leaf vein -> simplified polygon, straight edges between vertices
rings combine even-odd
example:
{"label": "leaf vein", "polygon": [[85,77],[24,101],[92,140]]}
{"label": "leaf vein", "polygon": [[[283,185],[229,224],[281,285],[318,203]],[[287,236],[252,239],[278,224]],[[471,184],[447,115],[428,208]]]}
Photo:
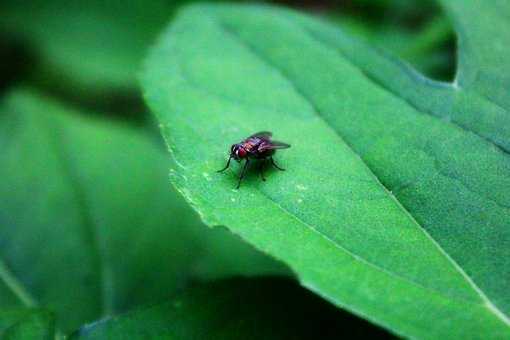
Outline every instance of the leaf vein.
{"label": "leaf vein", "polygon": [[[331,48],[343,57],[342,58],[349,61],[354,66],[368,79],[386,92],[391,94],[395,97],[402,100],[417,112],[431,117],[445,124],[450,124],[469,134],[472,134],[480,138],[489,144],[495,146],[498,150],[507,155],[510,155],[510,149],[503,145],[471,129],[465,125],[455,120],[447,122],[431,110],[417,106],[413,101],[392,89],[367,71],[339,49],[320,37],[309,29],[303,28],[302,31],[307,33],[309,37],[318,42]],[[458,85],[454,85],[446,83],[434,82],[452,91],[460,91],[462,88]],[[506,112],[506,110],[497,104],[483,96],[481,94],[480,97]],[[388,59],[388,57],[379,54],[380,58]],[[402,71],[408,73],[410,70],[404,70]],[[427,79],[429,78],[421,77],[423,79]],[[396,61],[389,60],[394,63]]]}

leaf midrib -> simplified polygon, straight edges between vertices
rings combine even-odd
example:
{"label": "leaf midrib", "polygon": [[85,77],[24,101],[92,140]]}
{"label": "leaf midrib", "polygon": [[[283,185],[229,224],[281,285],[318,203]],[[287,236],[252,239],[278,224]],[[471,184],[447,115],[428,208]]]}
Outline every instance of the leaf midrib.
{"label": "leaf midrib", "polygon": [[[366,168],[376,181],[397,204],[402,211],[410,217],[413,222],[426,236],[434,245],[446,258],[460,275],[465,279],[468,284],[480,298],[485,303],[481,305],[498,319],[506,325],[510,326],[510,319],[500,310],[492,302],[476,284],[472,279],[448,254],[414,218],[410,213],[395,196],[390,194],[389,191],[365,162],[344,139],[342,135],[337,130],[333,128],[326,118],[322,115],[311,98],[304,94],[285,72],[273,64],[264,57],[251,45],[232,29],[228,27],[225,23],[214,17],[210,17],[219,28],[228,35],[229,35],[242,46],[251,54],[256,58],[279,74],[282,78],[286,80],[291,88],[295,91],[297,95],[310,104],[317,116],[325,122],[346,145],[350,149],[353,154],[357,155]],[[407,101],[398,95],[383,87],[385,91],[407,103]],[[356,69],[360,70],[361,74],[364,74],[360,67],[350,60],[346,58]],[[315,39],[320,44],[324,43]],[[433,116],[436,120],[439,117]],[[415,109],[419,112],[422,111]]]}

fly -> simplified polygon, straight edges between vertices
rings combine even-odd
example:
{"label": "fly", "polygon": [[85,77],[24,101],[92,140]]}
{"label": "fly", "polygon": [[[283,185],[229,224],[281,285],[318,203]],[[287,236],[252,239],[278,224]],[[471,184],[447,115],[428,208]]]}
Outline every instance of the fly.
{"label": "fly", "polygon": [[245,159],[245,163],[238,180],[237,188],[238,190],[246,172],[249,163],[253,160],[260,160],[259,165],[259,172],[263,181],[265,181],[263,170],[264,163],[268,160],[270,160],[272,165],[279,170],[283,171],[286,170],[277,165],[272,157],[278,149],[285,149],[290,147],[289,144],[273,140],[272,139],[272,133],[267,131],[263,131],[254,134],[237,144],[233,144],[230,149],[230,155],[225,167],[217,172],[222,172],[229,168],[230,164],[232,158],[239,162]]}

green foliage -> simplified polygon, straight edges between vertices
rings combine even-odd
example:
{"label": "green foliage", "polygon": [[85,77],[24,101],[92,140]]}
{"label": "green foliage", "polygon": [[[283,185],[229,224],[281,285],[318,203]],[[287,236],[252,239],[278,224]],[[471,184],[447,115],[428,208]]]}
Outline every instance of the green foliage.
{"label": "green foliage", "polygon": [[[160,39],[149,57],[143,83],[147,101],[156,114],[176,163],[170,179],[209,225],[224,225],[258,248],[289,264],[305,286],[337,304],[406,336],[446,338],[476,337],[499,338],[510,337],[508,280],[510,276],[510,121],[507,85],[510,54],[508,39],[508,5],[497,10],[485,2],[443,2],[460,38],[460,63],[454,84],[434,82],[383,53],[353,39],[335,27],[288,10],[262,6],[193,6],[182,12]],[[233,173],[215,174],[223,164],[228,145],[256,131],[272,129],[277,138],[292,144],[292,148],[276,156],[288,172],[270,174],[267,182],[260,182],[254,172],[237,192]]]}
{"label": "green foliage", "polygon": [[453,33],[449,22],[446,18],[442,17],[433,18],[422,27],[417,34],[414,30],[395,25],[377,24],[367,24],[364,20],[354,17],[344,15],[344,16],[333,19],[348,33],[365,40],[373,46],[391,52],[403,60],[409,63],[419,71],[435,79],[448,80],[453,78],[451,71],[453,60],[449,50],[444,50],[444,45],[453,40]]}
{"label": "green foliage", "polygon": [[482,97],[481,101],[485,99],[487,103],[484,109],[489,110],[488,106],[495,106],[495,111],[507,119],[497,118],[490,122],[504,132],[500,133],[494,132],[494,136],[490,136],[488,139],[500,146],[506,151],[510,151],[510,126],[508,119],[508,111],[510,107],[510,65],[508,61],[510,57],[510,35],[506,34],[508,30],[510,15],[510,6],[506,1],[497,0],[480,2],[472,0],[464,2],[442,0],[445,10],[450,14],[459,34],[459,63],[456,84],[459,88],[464,89],[471,95],[478,94]]}
{"label": "green foliage", "polygon": [[[315,18],[289,10],[263,5],[205,4],[179,9],[193,0],[119,1],[7,0],[0,3],[0,47],[2,82],[0,86],[0,339],[38,339],[203,338],[250,339],[371,338],[392,337],[377,324],[396,334],[416,338],[510,338],[510,113],[510,6],[503,0],[478,1],[414,0],[284,1],[288,5],[315,14]],[[273,130],[275,138],[293,144],[290,149],[276,153],[276,161],[288,171],[266,170],[267,182],[261,182],[254,166],[239,190],[235,190],[240,164],[221,174],[215,172],[225,165],[229,145],[258,130]],[[145,97],[154,112],[174,159],[166,154],[144,106],[138,81],[141,74]],[[145,70],[139,67],[147,54]]]}
{"label": "green foliage", "polygon": [[28,308],[14,308],[12,309],[4,309],[0,310],[0,336],[4,339],[25,339],[29,338],[46,339],[53,339],[55,335],[54,323],[53,316],[49,313],[43,310]]}
{"label": "green foliage", "polygon": [[169,163],[160,149],[144,134],[111,122],[88,119],[71,109],[28,91],[16,91],[7,97],[1,106],[0,127],[0,142],[3,148],[0,158],[0,175],[5,183],[0,188],[2,207],[0,214],[0,308],[41,305],[55,311],[59,329],[69,332],[84,323],[142,304],[158,302],[174,293],[192,278],[217,278],[234,275],[281,274],[288,273],[283,266],[255,251],[224,230],[207,230],[177,193],[166,186]]}
{"label": "green foliage", "polygon": [[4,310],[0,311],[0,335],[2,339],[11,340],[35,339],[48,340],[53,340],[56,336],[53,316],[46,311],[35,309],[14,309],[12,310]]}
{"label": "green foliage", "polygon": [[175,5],[181,2],[159,0],[151,2],[151,6],[145,6],[146,2],[138,0],[122,1],[91,1],[33,0],[31,1],[6,1],[1,5],[2,13],[0,24],[6,31],[13,32],[30,42],[30,46],[40,58],[39,63],[44,73],[44,81],[48,81],[48,76],[59,78],[52,83],[55,85],[63,81],[71,83],[75,88],[98,92],[131,90],[137,87],[136,72],[147,48],[157,33],[170,18]]}
{"label": "green foliage", "polygon": [[441,10],[437,2],[432,0],[351,0],[346,8],[340,6],[335,10],[325,12],[325,15],[349,34],[364,40],[374,48],[378,48],[391,53],[403,60],[422,73],[434,79],[449,81],[454,78],[455,60],[455,37],[450,21]]}

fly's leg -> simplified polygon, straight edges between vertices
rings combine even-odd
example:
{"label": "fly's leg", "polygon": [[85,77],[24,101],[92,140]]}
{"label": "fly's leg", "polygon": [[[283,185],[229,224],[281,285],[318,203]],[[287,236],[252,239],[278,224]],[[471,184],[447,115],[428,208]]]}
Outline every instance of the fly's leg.
{"label": "fly's leg", "polygon": [[266,179],[264,175],[264,170],[265,160],[261,160],[259,164],[259,172],[262,180],[265,181],[266,181]]}
{"label": "fly's leg", "polygon": [[238,185],[237,185],[236,189],[239,189],[242,179],[243,179],[247,169],[249,162],[249,160],[247,159],[243,168],[239,177]]}
{"label": "fly's leg", "polygon": [[274,161],[273,157],[270,157],[271,162],[274,167],[281,171],[285,171],[285,169],[279,167]]}
{"label": "fly's leg", "polygon": [[231,162],[232,156],[230,156],[225,167],[223,169],[216,171],[219,173],[220,173],[224,171],[229,168],[230,162]]}

